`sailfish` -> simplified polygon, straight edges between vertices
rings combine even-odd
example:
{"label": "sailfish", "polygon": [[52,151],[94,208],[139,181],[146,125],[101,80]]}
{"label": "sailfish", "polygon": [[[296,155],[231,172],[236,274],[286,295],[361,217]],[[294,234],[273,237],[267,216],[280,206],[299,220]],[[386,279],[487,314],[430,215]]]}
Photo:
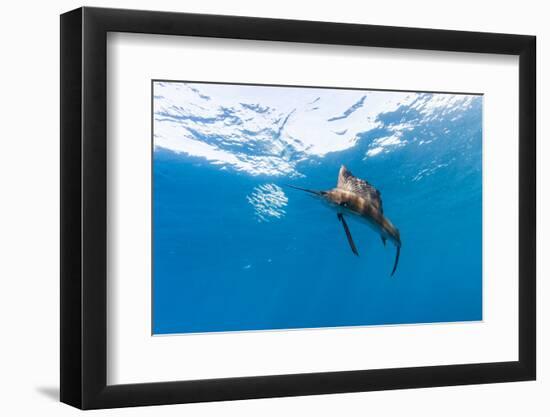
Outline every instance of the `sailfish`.
{"label": "sailfish", "polygon": [[383,213],[382,201],[380,192],[373,186],[366,181],[354,176],[343,164],[340,168],[336,187],[327,191],[319,191],[288,185],[289,187],[313,194],[329,204],[332,207],[336,209],[338,220],[342,223],[348,242],[353,253],[359,257],[359,253],[355,244],[348,225],[344,216],[347,215],[353,216],[368,224],[376,233],[380,234],[382,242],[385,246],[388,239],[396,246],[396,254],[393,268],[391,274],[393,276],[397,268],[400,254],[401,242],[399,231]]}

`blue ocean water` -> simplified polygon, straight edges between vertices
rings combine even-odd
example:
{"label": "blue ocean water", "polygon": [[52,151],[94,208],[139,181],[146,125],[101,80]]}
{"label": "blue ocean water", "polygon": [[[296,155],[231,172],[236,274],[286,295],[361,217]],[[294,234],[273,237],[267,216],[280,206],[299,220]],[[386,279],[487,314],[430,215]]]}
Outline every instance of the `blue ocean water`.
{"label": "blue ocean water", "polygon": [[[265,151],[262,155],[284,156],[285,168],[254,171],[243,167],[242,161],[249,161],[253,169],[260,148],[270,142],[237,144],[221,137],[224,131],[216,128],[216,118],[190,117],[187,110],[171,115],[164,109],[155,109],[155,138],[157,142],[157,123],[167,120],[190,133],[198,143],[233,152],[240,159],[205,157],[201,149],[182,151],[155,142],[153,156],[153,334],[161,334],[466,321],[482,320],[482,96],[472,96],[434,108],[428,106],[437,99],[436,94],[419,94],[414,99],[379,113],[365,131],[357,133],[352,145],[320,155],[307,152],[308,147],[290,146]],[[351,251],[336,212],[306,193],[289,188],[285,184],[320,190],[334,188],[341,163],[381,191],[385,214],[400,231],[402,243],[400,261],[395,275],[390,277],[396,250],[390,242],[384,247],[379,236],[362,223],[348,216],[347,221],[360,254],[357,258]],[[225,125],[242,126],[244,119],[232,108],[215,113]],[[243,109],[264,119],[269,107],[258,100],[242,105]],[[356,110],[351,106],[335,115],[342,124]],[[216,99],[195,85],[195,89],[213,106]],[[379,140],[394,137],[398,129],[398,140]],[[362,106],[369,106],[368,95]],[[265,124],[257,129],[264,132]]]}

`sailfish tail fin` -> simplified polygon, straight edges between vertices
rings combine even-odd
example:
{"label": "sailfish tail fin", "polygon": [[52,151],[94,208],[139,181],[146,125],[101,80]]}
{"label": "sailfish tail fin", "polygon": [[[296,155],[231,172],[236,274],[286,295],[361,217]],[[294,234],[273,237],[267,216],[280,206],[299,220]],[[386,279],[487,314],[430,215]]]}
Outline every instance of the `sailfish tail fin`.
{"label": "sailfish tail fin", "polygon": [[393,269],[390,276],[393,276],[396,270],[398,264],[400,253],[400,251],[401,245],[397,245],[399,246],[396,246],[396,255],[394,264]]}

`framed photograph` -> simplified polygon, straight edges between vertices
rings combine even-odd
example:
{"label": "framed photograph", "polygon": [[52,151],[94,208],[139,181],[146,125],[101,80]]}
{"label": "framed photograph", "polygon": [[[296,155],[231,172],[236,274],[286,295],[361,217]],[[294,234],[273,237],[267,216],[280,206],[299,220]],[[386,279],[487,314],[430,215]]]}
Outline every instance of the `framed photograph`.
{"label": "framed photograph", "polygon": [[61,402],[87,409],[533,380],[536,374],[535,37],[530,36],[240,17],[93,8],[83,8],[61,15]]}

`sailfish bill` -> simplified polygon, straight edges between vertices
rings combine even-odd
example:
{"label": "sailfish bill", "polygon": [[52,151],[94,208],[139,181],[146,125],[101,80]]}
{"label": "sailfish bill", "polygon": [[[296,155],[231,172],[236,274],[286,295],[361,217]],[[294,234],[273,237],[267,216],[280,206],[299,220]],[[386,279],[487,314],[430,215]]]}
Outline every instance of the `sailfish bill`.
{"label": "sailfish bill", "polygon": [[358,256],[359,254],[344,216],[346,214],[352,215],[367,221],[380,235],[383,244],[386,245],[386,240],[390,240],[396,247],[396,255],[392,271],[391,276],[395,275],[400,256],[401,242],[399,230],[392,224],[388,218],[384,216],[380,191],[366,181],[356,177],[343,165],[342,165],[339,171],[338,179],[336,187],[327,191],[320,191],[288,185],[291,188],[310,193],[321,198],[321,200],[326,202],[337,211],[337,216],[344,228],[348,242],[353,253]]}
{"label": "sailfish bill", "polygon": [[287,184],[284,184],[285,186],[298,190],[310,193],[316,195],[320,196],[323,195],[323,192],[299,187]]}

